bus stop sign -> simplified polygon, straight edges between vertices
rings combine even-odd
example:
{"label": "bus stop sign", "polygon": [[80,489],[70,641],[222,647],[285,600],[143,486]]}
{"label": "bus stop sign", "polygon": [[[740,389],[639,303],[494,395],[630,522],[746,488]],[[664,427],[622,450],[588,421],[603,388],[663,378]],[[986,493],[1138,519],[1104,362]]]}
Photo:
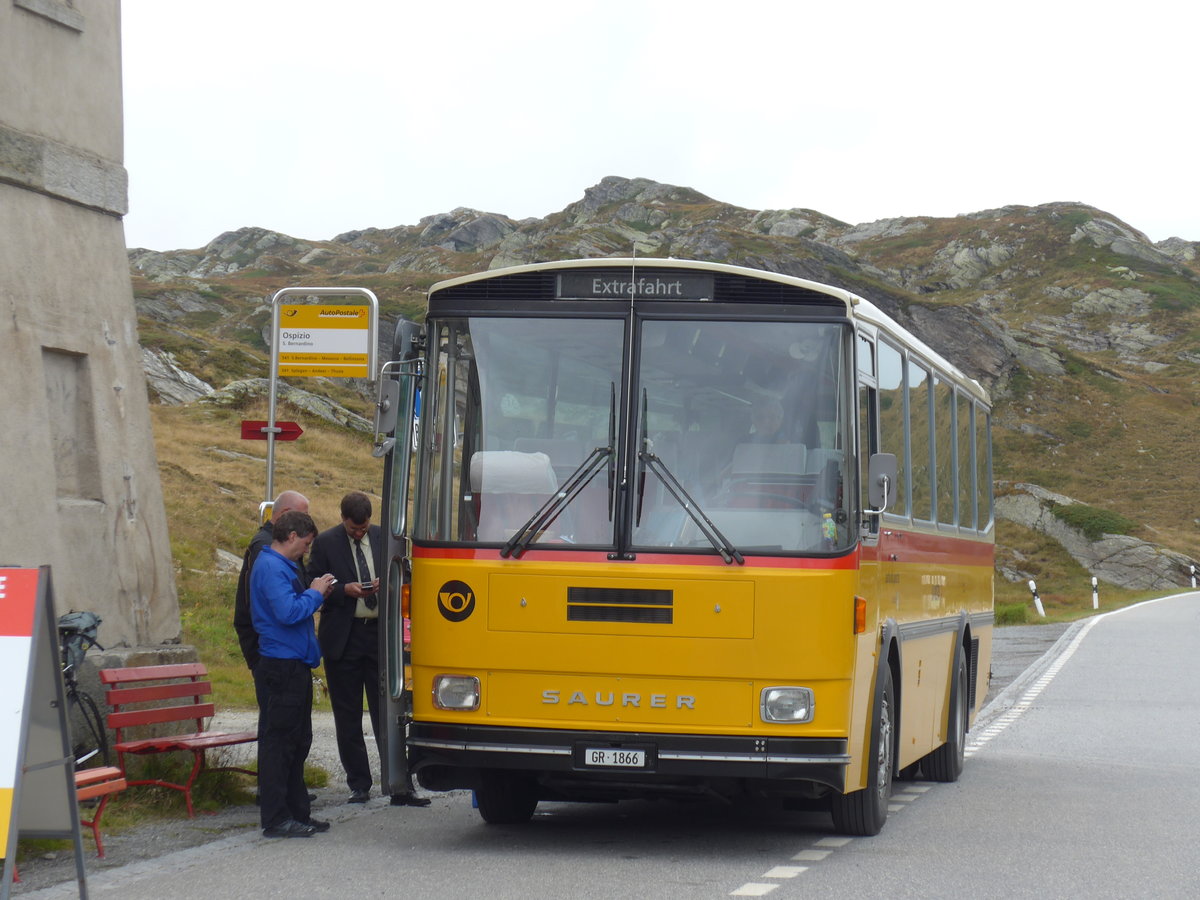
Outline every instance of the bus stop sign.
{"label": "bus stop sign", "polygon": [[[266,440],[268,422],[263,420],[244,420],[241,424],[241,439]],[[281,421],[275,423],[276,430],[275,439],[281,441],[294,441],[304,432],[297,422]]]}

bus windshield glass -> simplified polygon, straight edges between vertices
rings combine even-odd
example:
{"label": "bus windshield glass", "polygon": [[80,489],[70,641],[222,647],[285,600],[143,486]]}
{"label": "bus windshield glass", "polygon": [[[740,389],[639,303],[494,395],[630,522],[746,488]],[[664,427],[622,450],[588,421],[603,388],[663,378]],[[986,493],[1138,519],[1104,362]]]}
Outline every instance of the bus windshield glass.
{"label": "bus windshield glass", "polygon": [[638,367],[639,495],[634,513],[633,546],[640,548],[717,547],[713,532],[741,553],[816,553],[845,551],[856,539],[850,505],[854,496],[850,399],[849,329],[838,325],[811,322],[647,321],[642,324]]}
{"label": "bus windshield glass", "polygon": [[[621,380],[625,324],[622,319],[472,317],[468,319],[441,320],[430,337],[430,397],[422,411],[421,485],[414,535],[417,539],[494,544],[520,541],[524,544],[613,546],[610,481],[614,417]],[[589,477],[569,503],[558,503],[552,520],[526,533],[521,530],[582,469]],[[603,456],[602,465],[583,465]]]}
{"label": "bus windshield glass", "polygon": [[432,330],[429,378],[422,409],[419,491],[414,535],[415,539],[500,546],[503,556],[520,556],[526,548],[578,546],[717,553],[731,562],[741,554],[814,554],[844,552],[857,539],[851,505],[855,497],[849,327],[831,322],[638,318],[632,392],[626,396],[623,366],[629,320],[619,313],[610,318],[487,316],[439,319]]}

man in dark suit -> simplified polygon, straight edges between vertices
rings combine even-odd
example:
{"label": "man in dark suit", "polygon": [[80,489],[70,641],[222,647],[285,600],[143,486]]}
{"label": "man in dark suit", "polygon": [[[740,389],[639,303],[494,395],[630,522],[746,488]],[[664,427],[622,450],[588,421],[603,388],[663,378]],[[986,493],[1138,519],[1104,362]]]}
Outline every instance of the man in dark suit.
{"label": "man in dark suit", "polygon": [[[343,497],[340,507],[342,523],[321,533],[312,544],[309,571],[330,572],[338,579],[322,609],[317,637],[324,660],[328,691],[333,712],[340,758],[347,777],[351,803],[365,803],[370,795],[372,776],[362,729],[363,698],[365,693],[373,733],[380,744],[380,700],[378,608],[380,580],[384,556],[384,538],[380,526],[370,524],[373,504],[362,492],[352,492]],[[413,797],[411,791],[393,796],[393,805],[427,805],[429,801]]]}

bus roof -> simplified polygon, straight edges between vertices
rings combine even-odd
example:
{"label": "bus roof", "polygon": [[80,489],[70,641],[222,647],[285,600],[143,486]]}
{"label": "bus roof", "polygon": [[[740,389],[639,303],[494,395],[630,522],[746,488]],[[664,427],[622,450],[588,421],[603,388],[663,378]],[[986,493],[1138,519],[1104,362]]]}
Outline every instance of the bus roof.
{"label": "bus roof", "polygon": [[988,393],[979,382],[968,376],[946,358],[934,350],[865,298],[839,287],[779,273],[722,263],[670,258],[636,257],[599,257],[542,262],[489,270],[434,283],[429,290],[430,294],[460,285],[517,274],[581,268],[622,267],[672,268],[716,272],[775,282],[824,294],[845,303],[847,318],[867,324],[897,339],[905,346],[986,404],[990,404]]}

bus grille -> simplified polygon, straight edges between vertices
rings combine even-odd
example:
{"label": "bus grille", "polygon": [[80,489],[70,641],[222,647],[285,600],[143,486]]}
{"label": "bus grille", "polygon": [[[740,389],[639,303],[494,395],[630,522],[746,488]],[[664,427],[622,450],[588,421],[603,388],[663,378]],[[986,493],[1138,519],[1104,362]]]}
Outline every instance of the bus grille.
{"label": "bus grille", "polygon": [[661,624],[673,624],[673,591],[657,589],[637,589],[569,587],[567,598],[567,621],[614,622]]}

